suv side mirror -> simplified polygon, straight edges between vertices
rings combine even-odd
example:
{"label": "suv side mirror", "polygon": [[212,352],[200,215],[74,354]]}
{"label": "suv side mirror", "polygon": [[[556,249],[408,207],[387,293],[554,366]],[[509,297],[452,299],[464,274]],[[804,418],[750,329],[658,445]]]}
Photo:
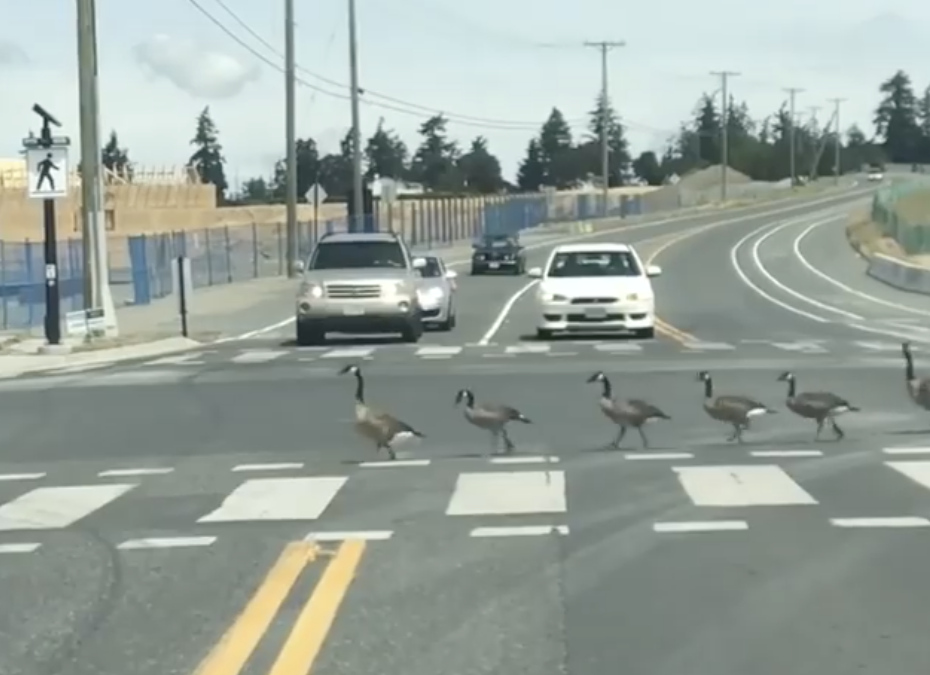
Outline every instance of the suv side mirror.
{"label": "suv side mirror", "polygon": [[412,265],[414,269],[422,269],[426,267],[427,263],[426,259],[422,257],[415,257],[412,261]]}
{"label": "suv side mirror", "polygon": [[293,262],[293,268],[296,272],[301,273],[305,271],[305,263],[301,260],[297,260]]}

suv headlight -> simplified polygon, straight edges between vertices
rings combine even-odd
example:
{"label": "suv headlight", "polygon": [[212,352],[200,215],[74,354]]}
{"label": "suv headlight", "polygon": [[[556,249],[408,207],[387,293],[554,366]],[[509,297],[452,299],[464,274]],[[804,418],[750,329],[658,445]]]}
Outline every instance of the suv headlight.
{"label": "suv headlight", "polygon": [[383,287],[384,294],[389,297],[395,296],[403,294],[406,295],[406,287],[404,283],[400,282],[392,282],[390,283],[386,283]]}
{"label": "suv headlight", "polygon": [[554,293],[544,290],[540,290],[538,294],[539,300],[544,303],[552,303],[567,302],[568,300],[567,296]]}
{"label": "suv headlight", "polygon": [[310,296],[311,298],[318,299],[323,297],[324,293],[323,285],[306,282],[302,282],[300,289],[300,296]]}

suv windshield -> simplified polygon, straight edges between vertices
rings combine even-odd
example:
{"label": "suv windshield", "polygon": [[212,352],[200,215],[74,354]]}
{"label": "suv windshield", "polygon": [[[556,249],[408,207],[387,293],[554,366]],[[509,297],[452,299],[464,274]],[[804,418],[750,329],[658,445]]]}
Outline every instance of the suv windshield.
{"label": "suv windshield", "polygon": [[556,254],[549,268],[547,276],[552,277],[626,277],[641,276],[641,271],[637,261],[630,251],[607,251],[601,252],[593,251],[591,252],[568,252]]}
{"label": "suv windshield", "polygon": [[309,265],[309,269],[317,270],[334,269],[378,268],[405,269],[407,265],[402,248],[397,242],[383,241],[376,241],[354,242],[345,241],[341,242],[322,243],[317,246]]}

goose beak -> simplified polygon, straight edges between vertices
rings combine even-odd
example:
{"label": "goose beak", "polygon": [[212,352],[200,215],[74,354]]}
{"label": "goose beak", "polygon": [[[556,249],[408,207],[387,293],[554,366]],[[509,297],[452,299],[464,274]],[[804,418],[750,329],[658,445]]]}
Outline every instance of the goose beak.
{"label": "goose beak", "polygon": [[596,382],[600,378],[600,374],[599,373],[595,373],[590,376],[586,379],[586,383],[591,383]]}

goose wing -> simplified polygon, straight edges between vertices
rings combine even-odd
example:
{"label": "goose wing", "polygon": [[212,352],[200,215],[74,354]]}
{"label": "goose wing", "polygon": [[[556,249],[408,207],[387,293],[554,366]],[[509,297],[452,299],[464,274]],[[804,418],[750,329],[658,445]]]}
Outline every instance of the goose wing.
{"label": "goose wing", "polygon": [[409,434],[419,437],[423,437],[423,434],[405,422],[390,414],[380,411],[371,411],[369,418],[371,422],[381,428],[389,439],[401,434]]}
{"label": "goose wing", "polygon": [[513,407],[505,405],[493,404],[489,405],[482,405],[481,407],[494,414],[499,415],[502,419],[510,421],[527,421],[527,419],[520,411]]}
{"label": "goose wing", "polygon": [[795,397],[800,401],[809,405],[814,405],[828,410],[841,407],[852,407],[848,401],[837,395],[830,392],[803,392]]}
{"label": "goose wing", "polygon": [[650,403],[640,399],[628,399],[625,403],[638,413],[648,418],[657,417],[663,418],[668,416],[660,408]]}
{"label": "goose wing", "polygon": [[736,395],[721,395],[716,398],[717,405],[733,408],[748,410],[759,409],[757,408],[768,409],[766,405],[756,400],[746,396]]}

